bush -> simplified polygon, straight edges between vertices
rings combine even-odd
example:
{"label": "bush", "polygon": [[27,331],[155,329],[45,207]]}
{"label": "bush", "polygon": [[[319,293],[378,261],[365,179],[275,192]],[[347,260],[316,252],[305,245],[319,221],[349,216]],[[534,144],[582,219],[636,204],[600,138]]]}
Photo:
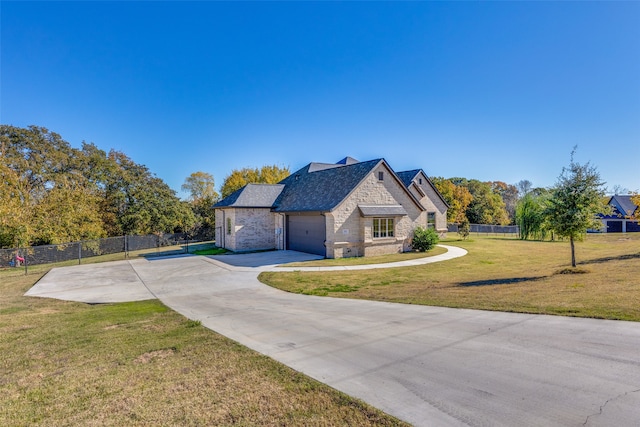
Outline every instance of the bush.
{"label": "bush", "polygon": [[439,239],[438,235],[433,228],[428,228],[418,227],[414,230],[414,234],[411,245],[413,250],[420,252],[424,252],[430,250],[438,243]]}

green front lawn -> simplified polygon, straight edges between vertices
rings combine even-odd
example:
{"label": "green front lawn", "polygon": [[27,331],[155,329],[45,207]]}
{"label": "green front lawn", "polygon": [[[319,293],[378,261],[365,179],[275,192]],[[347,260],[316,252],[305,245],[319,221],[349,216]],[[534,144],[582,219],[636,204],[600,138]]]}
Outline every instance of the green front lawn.
{"label": "green front lawn", "polygon": [[586,241],[577,243],[578,274],[566,274],[570,263],[570,250],[568,242],[521,241],[510,237],[473,235],[469,241],[445,240],[441,243],[463,247],[470,252],[467,256],[449,261],[413,267],[359,271],[319,272],[265,272],[258,277],[265,283],[288,292],[450,307],[601,318],[640,321],[640,232],[627,234],[588,235]]}
{"label": "green front lawn", "polygon": [[51,266],[32,266],[27,276],[22,269],[0,269],[0,426],[50,426],[93,425],[141,426],[288,425],[361,425],[379,426],[406,425],[380,411],[282,365],[175,313],[158,301],[92,305],[22,296]]}

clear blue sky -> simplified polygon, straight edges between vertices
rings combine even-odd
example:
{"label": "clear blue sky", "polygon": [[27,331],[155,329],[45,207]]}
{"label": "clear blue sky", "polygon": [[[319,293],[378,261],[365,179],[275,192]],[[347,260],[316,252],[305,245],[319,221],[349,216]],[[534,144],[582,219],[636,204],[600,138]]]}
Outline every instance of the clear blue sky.
{"label": "clear blue sky", "polygon": [[218,186],[232,169],[273,163],[297,169],[312,161],[334,162],[348,155],[363,160],[384,157],[396,171],[423,168],[430,176],[463,177],[514,183],[527,178],[536,186],[551,186],[569,160],[573,145],[578,145],[576,161],[593,163],[610,188],[617,184],[635,191],[640,188],[640,2],[299,2],[1,2],[1,123],[24,127],[33,124],[49,128],[78,148],[84,139],[106,150],[117,148],[148,168],[177,191],[190,173],[201,170],[213,174]]}

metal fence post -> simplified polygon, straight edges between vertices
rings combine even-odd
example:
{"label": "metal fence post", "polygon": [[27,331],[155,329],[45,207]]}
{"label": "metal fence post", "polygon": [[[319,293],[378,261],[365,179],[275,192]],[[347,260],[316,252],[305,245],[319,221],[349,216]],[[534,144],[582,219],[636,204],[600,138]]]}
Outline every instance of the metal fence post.
{"label": "metal fence post", "polygon": [[81,262],[81,241],[79,241],[78,244],[78,263],[80,266]]}

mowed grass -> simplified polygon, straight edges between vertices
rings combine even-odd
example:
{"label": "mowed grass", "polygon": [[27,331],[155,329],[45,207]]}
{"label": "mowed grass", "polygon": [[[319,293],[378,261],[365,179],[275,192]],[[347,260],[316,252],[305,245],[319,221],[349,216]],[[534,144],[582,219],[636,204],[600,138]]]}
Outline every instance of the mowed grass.
{"label": "mowed grass", "polygon": [[469,251],[467,256],[449,261],[413,267],[365,271],[261,273],[261,281],[277,288],[296,293],[462,308],[640,321],[640,232],[627,234],[588,235],[585,241],[576,243],[578,265],[577,274],[570,274],[570,247],[567,241],[546,242],[524,241],[502,236],[471,236],[469,241],[446,240],[441,243],[463,247]]}
{"label": "mowed grass", "polygon": [[16,269],[0,270],[0,426],[125,425],[129,426],[296,425],[404,425],[394,418],[246,348],[170,310],[158,301],[93,305],[22,296],[50,267],[34,266],[27,277]]}

